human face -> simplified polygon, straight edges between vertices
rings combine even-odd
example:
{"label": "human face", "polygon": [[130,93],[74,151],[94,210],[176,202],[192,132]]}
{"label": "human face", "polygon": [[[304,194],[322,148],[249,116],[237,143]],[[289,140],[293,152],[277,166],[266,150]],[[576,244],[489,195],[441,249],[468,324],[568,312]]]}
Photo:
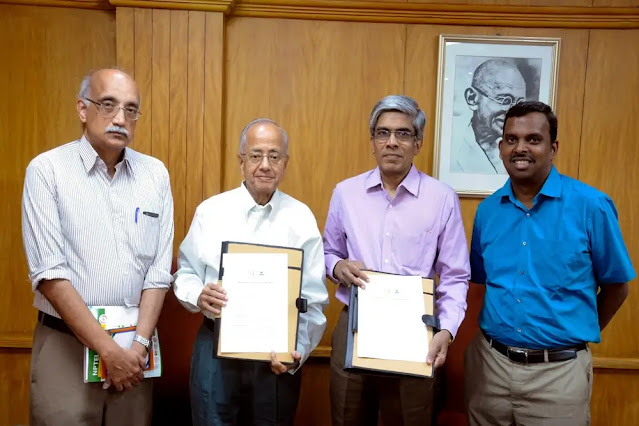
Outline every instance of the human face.
{"label": "human face", "polygon": [[525,82],[519,71],[515,68],[500,68],[498,71],[491,75],[490,79],[483,83],[478,85],[477,89],[477,102],[473,119],[473,127],[479,140],[489,138],[496,141],[502,134],[505,115],[508,110],[512,105],[503,105],[490,98],[499,98],[505,96],[509,96],[516,100],[521,100],[525,99]]}
{"label": "human face", "polygon": [[[133,139],[136,125],[136,121],[127,119],[121,109],[112,117],[108,117],[101,114],[98,106],[90,102],[87,106],[84,100],[78,100],[77,107],[80,119],[84,126],[84,132],[87,139],[92,145],[98,154],[119,155],[122,151]],[[139,108],[140,98],[137,86],[131,77],[121,71],[108,69],[95,72],[91,79],[88,98],[98,103],[109,101],[121,107],[132,107]]]}
{"label": "human face", "polygon": [[[398,141],[394,133],[384,142],[376,140],[374,136],[371,139],[372,149],[378,165],[383,176],[396,178],[406,176],[410,170],[414,156],[418,154],[421,147],[421,141],[414,138],[412,140],[405,142]],[[390,131],[406,131],[415,133],[411,118],[406,114],[399,112],[385,112],[380,115],[375,127],[375,131],[383,129]]]}
{"label": "human face", "polygon": [[505,125],[504,136],[499,145],[501,158],[512,181],[516,183],[537,183],[544,182],[551,170],[553,160],[558,150],[558,141],[551,141],[549,124],[544,114],[539,112],[533,112],[523,116],[509,118]]}
{"label": "human face", "polygon": [[[281,130],[272,123],[259,123],[252,126],[248,131],[246,137],[246,144],[243,152],[238,155],[240,168],[247,188],[257,204],[264,205],[268,203],[284,176],[288,160]],[[248,160],[251,154],[265,155],[260,162],[255,164]],[[281,159],[278,164],[272,164],[268,158],[268,154],[277,154]]]}

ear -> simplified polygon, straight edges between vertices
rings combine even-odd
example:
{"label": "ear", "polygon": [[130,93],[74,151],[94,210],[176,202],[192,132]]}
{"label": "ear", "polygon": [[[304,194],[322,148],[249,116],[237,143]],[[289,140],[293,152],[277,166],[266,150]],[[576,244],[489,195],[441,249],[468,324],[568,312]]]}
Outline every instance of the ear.
{"label": "ear", "polygon": [[415,155],[419,154],[420,151],[423,144],[423,140],[416,140],[415,145]]}
{"label": "ear", "polygon": [[80,119],[83,124],[87,123],[86,122],[86,118],[88,110],[88,106],[85,104],[83,100],[79,99],[78,98],[76,105],[77,111]]}
{"label": "ear", "polygon": [[557,154],[559,147],[559,142],[560,141],[556,140],[555,141],[551,143],[551,162]]}
{"label": "ear", "polygon": [[478,93],[474,88],[470,87],[465,90],[464,95],[465,100],[470,109],[474,111],[477,110],[478,106],[478,98],[479,94]]}
{"label": "ear", "polygon": [[375,142],[372,136],[371,137],[370,141],[371,147],[371,152],[374,156],[375,154]]}

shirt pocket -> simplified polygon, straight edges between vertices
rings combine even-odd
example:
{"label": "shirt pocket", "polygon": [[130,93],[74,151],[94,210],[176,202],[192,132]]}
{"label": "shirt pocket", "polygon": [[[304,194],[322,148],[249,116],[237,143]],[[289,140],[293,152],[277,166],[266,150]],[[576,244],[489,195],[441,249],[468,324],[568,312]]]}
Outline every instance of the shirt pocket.
{"label": "shirt pocket", "polygon": [[539,282],[543,287],[558,295],[565,293],[579,292],[589,285],[589,281],[583,276],[584,272],[588,270],[588,265],[590,261],[589,253],[585,249],[581,250],[581,243],[561,240],[548,240],[540,243],[540,249],[539,253],[543,253],[543,261],[536,265],[538,274]]}
{"label": "shirt pocket", "polygon": [[153,210],[145,210],[141,209],[137,217],[136,236],[136,246],[137,256],[144,259],[151,259],[155,258],[157,252],[160,228],[160,214]]}
{"label": "shirt pocket", "polygon": [[427,251],[432,234],[430,230],[420,230],[413,232],[398,232],[396,237],[393,241],[393,255],[398,263],[405,267],[413,269],[419,269],[426,263],[426,259],[429,255]]}

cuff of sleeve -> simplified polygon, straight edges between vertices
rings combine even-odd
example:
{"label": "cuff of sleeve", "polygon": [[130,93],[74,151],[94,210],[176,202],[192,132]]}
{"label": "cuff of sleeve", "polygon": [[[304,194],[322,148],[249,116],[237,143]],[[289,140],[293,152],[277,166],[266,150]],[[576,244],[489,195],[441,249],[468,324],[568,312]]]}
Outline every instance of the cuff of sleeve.
{"label": "cuff of sleeve", "polygon": [[172,276],[168,271],[162,271],[158,269],[151,267],[147,272],[143,286],[143,290],[150,289],[164,289],[168,290],[171,286]]}
{"label": "cuff of sleeve", "polygon": [[32,283],[32,291],[35,292],[41,280],[48,280],[59,279],[70,280],[70,274],[67,268],[62,266],[55,266],[57,267],[50,268],[30,276]]}
{"label": "cuff of sleeve", "polygon": [[440,322],[440,329],[442,330],[446,330],[450,332],[454,341],[455,338],[459,328],[459,323],[458,325],[456,321],[453,321],[447,318],[441,317],[439,318]]}
{"label": "cuff of sleeve", "polygon": [[335,283],[339,283],[339,281],[334,277],[333,272],[336,265],[339,261],[344,260],[335,255],[330,254],[326,256],[326,260],[327,270],[326,272],[328,277]]}

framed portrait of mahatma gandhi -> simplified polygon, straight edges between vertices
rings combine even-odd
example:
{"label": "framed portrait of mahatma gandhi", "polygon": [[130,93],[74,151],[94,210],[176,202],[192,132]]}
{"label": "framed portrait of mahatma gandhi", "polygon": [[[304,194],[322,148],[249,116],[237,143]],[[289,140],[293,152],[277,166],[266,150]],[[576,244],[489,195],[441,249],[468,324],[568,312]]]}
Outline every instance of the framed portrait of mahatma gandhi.
{"label": "framed portrait of mahatma gandhi", "polygon": [[525,100],[539,100],[554,108],[558,70],[560,39],[516,37],[440,35],[438,84],[433,175],[453,187],[460,196],[488,196],[503,185],[508,177],[499,153],[499,146],[502,136],[505,115],[510,107]]}

